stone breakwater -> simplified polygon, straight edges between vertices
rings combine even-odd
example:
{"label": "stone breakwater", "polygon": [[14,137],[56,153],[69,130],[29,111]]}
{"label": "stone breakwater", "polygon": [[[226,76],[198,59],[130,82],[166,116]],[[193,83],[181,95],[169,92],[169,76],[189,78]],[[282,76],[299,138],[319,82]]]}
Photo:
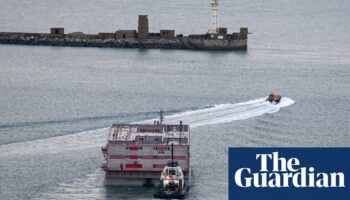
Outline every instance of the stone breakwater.
{"label": "stone breakwater", "polygon": [[202,39],[186,37],[164,38],[159,38],[151,39],[153,38],[143,39],[134,38],[120,39],[110,38],[104,39],[96,34],[72,34],[56,35],[44,33],[29,33],[7,32],[0,32],[0,44],[27,45],[57,46],[86,47],[95,47],[118,48],[147,48],[170,49],[192,49],[215,50],[247,50],[247,39]]}

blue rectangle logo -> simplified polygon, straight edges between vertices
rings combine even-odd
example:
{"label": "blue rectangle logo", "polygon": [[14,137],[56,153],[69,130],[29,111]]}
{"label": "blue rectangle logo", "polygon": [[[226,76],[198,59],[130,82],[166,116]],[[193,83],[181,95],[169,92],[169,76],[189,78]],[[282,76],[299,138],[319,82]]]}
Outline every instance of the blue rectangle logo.
{"label": "blue rectangle logo", "polygon": [[259,199],[278,200],[309,200],[313,199],[322,200],[346,200],[350,199],[350,162],[349,158],[350,154],[350,148],[229,148],[229,200],[255,200]]}

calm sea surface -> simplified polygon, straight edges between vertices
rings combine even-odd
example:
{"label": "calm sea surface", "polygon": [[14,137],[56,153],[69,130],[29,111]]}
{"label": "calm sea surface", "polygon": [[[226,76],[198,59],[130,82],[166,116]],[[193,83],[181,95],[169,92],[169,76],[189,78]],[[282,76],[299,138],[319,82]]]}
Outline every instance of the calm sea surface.
{"label": "calm sea surface", "polygon": [[[24,46],[0,45],[0,199],[152,199],[152,189],[121,187],[107,187],[103,185],[104,174],[99,168],[104,159],[99,149],[105,142],[106,128],[115,122],[136,122],[155,118],[160,109],[164,109],[166,117],[175,121],[183,119],[191,125],[191,160],[194,173],[194,181],[188,199],[227,199],[227,147],[232,146],[265,146],[350,147],[350,33],[350,0],[267,0],[255,1],[239,0],[235,1],[219,0],[219,26],[228,26],[229,32],[238,31],[242,25],[250,28],[248,52],[211,52],[205,51],[116,49]],[[148,14],[151,31],[155,32],[161,29],[175,29],[177,34],[206,33],[210,23],[209,1],[121,0],[26,0],[0,0],[0,31],[48,32],[50,27],[58,26],[65,27],[66,32],[82,32],[86,33],[111,32],[120,29],[137,29],[137,14]],[[288,102],[284,108],[265,104],[260,100],[273,90],[282,94]],[[187,119],[189,113],[192,117]]]}

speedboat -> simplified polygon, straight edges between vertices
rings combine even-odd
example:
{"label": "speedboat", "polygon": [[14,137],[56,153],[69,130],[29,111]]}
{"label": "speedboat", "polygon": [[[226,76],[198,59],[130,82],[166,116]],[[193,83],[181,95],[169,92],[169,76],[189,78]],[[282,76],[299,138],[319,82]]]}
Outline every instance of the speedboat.
{"label": "speedboat", "polygon": [[272,94],[269,94],[268,98],[265,100],[268,101],[271,103],[274,103],[278,104],[280,101],[282,97],[280,96],[282,95],[279,95],[274,92],[270,93]]}

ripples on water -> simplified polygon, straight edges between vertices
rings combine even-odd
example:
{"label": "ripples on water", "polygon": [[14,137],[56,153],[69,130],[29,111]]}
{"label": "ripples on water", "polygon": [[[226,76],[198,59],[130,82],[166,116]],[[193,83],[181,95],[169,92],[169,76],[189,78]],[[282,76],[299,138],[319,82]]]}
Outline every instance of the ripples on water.
{"label": "ripples on water", "polygon": [[[193,128],[204,126],[213,125],[246,119],[272,113],[278,112],[280,108],[292,105],[294,101],[287,97],[283,97],[279,104],[272,104],[268,102],[263,98],[235,104],[223,104],[212,106],[207,106],[202,109],[193,110],[166,115],[164,123],[177,123],[182,120]],[[106,138],[105,135],[108,128],[105,128],[97,130],[87,131],[75,134],[17,143],[0,146],[1,153],[0,157],[25,156],[36,156],[54,154],[64,154],[71,151],[83,151],[91,149],[99,149],[100,146],[103,146]],[[149,198],[153,191],[152,189],[133,187],[110,187],[104,186],[103,181],[104,177],[100,170],[87,174],[70,183],[63,183],[59,184],[45,192],[39,197],[35,199],[90,199],[108,198],[132,199]],[[136,122],[137,123],[152,123],[154,119]],[[193,148],[199,149],[200,146],[194,146]],[[208,135],[208,133],[203,134]]]}
{"label": "ripples on water", "polygon": [[[176,123],[180,120],[191,124],[191,158],[195,181],[188,199],[227,199],[227,146],[350,146],[348,134],[349,127],[350,78],[350,49],[346,41],[350,41],[349,0],[326,1],[298,0],[294,1],[235,1],[221,0],[219,10],[219,26],[227,25],[230,31],[237,31],[240,26],[247,26],[253,34],[249,35],[249,48],[247,52],[217,52],[195,51],[80,48],[15,46],[0,45],[0,199],[151,199],[151,191],[140,188],[111,188],[103,186],[103,172],[98,169],[103,160],[99,147],[105,143],[105,132],[112,123],[139,122],[156,118],[160,109],[164,110],[169,122]],[[67,32],[82,31],[86,33],[108,32],[117,29],[136,29],[138,14],[149,14],[150,29],[154,31],[165,28],[175,29],[177,33],[188,34],[206,32],[209,24],[209,1],[171,1],[151,0],[146,3],[114,0],[108,1],[41,1],[0,0],[0,31],[22,31],[47,32],[50,27],[63,26]],[[272,89],[291,99],[285,98],[292,106],[282,108],[269,104],[258,98],[268,94]]]}
{"label": "ripples on water", "polygon": [[[246,102],[234,104],[223,104],[212,106],[208,106],[202,109],[193,110],[177,113],[170,115],[165,115],[164,124],[176,124],[182,120],[185,124],[189,124],[191,128],[210,125],[214,125],[224,123],[256,117],[265,114],[278,112],[280,108],[292,105],[294,101],[287,97],[282,97],[280,104],[272,104],[266,101],[266,98],[262,98]],[[84,149],[92,147],[97,148],[103,146],[106,141],[108,128],[102,128],[102,129],[86,131],[78,133],[36,140],[13,143],[5,145],[1,145],[0,148],[1,152],[0,157],[13,156],[36,155],[43,154],[64,152],[66,151]],[[155,119],[145,120],[146,121],[134,122],[135,123],[145,123],[152,124]]]}

